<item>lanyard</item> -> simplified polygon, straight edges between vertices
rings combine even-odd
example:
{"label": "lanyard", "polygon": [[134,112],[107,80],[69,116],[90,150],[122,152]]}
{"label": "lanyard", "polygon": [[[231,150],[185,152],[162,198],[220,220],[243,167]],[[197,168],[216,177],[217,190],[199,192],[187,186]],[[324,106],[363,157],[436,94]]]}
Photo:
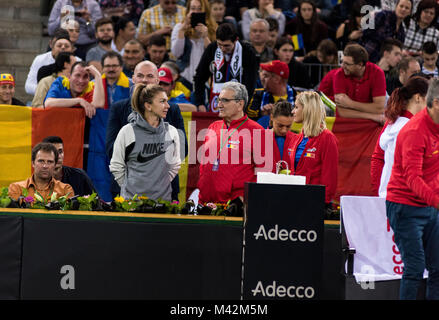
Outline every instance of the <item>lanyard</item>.
{"label": "lanyard", "polygon": [[223,138],[222,130],[223,130],[224,123],[223,123],[220,131],[221,135],[220,142],[220,149],[218,153],[217,159],[221,158],[220,157],[220,154],[224,146],[232,135],[248,120],[248,116],[237,128],[235,128],[232,132],[227,138],[223,144],[223,142],[222,138]]}

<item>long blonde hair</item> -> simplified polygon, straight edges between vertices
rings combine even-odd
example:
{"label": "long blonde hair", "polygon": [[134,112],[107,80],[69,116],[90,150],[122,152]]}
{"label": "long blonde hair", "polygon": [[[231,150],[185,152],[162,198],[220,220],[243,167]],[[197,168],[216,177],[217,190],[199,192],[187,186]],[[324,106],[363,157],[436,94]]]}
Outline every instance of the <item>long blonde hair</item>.
{"label": "long blonde hair", "polygon": [[[216,39],[216,30],[218,26],[218,25],[214,19],[211,15],[211,11],[209,2],[206,0],[197,0],[201,3],[202,12],[205,12],[206,16],[206,23],[208,30],[208,37],[211,41],[215,41]],[[189,38],[192,38],[195,32],[194,33],[194,28],[190,28],[185,32],[185,36]],[[189,13],[190,9],[191,1],[193,0],[187,0],[186,5],[186,12]]]}
{"label": "long blonde hair", "polygon": [[318,136],[326,127],[326,113],[325,108],[318,93],[311,91],[306,91],[298,94],[296,98],[296,103],[300,103],[303,107],[303,124],[302,129],[305,136],[312,137]]}

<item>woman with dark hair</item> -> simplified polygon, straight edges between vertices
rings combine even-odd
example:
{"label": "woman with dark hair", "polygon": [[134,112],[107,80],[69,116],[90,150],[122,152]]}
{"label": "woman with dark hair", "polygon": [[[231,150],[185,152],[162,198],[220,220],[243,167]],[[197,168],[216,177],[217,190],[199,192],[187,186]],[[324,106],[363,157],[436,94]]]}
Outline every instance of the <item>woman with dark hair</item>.
{"label": "woman with dark hair", "polygon": [[286,19],[284,14],[274,8],[274,0],[254,0],[254,7],[250,9],[245,10],[242,16],[242,20],[241,25],[242,33],[244,40],[250,40],[249,33],[250,35],[250,26],[252,21],[258,18],[264,19],[268,17],[271,17],[275,19],[279,22],[279,27],[278,34],[279,36],[283,35],[285,29],[285,25]]}
{"label": "woman with dark hair", "polygon": [[160,199],[171,201],[171,182],[181,167],[179,135],[175,127],[163,121],[169,109],[168,98],[165,90],[158,85],[151,85],[137,84],[132,95],[131,102],[133,111],[128,118],[129,123],[120,130],[114,144],[113,153],[110,164],[110,169],[121,189],[121,197],[126,198],[131,198],[135,195],[144,195],[155,200]]}
{"label": "woman with dark hair", "polygon": [[381,197],[386,197],[387,191],[387,185],[390,178],[392,168],[394,160],[394,154],[397,136],[400,131],[411,118],[420,111],[426,107],[426,97],[429,85],[428,80],[422,77],[416,76],[409,79],[407,83],[402,87],[394,90],[387,103],[387,107],[385,114],[387,119],[382,132],[378,140],[372,157],[371,166],[371,180],[373,189]]}
{"label": "woman with dark hair", "polygon": [[293,116],[292,112],[293,108],[292,104],[287,101],[283,100],[277,102],[274,106],[272,110],[270,115],[271,129],[273,133],[273,163],[272,172],[276,172],[276,164],[282,160],[286,162],[290,171],[292,165],[290,155],[290,148],[289,150],[291,139],[296,135],[291,131],[291,127],[293,122]]}
{"label": "woman with dark hair", "polygon": [[412,9],[412,0],[399,0],[394,11],[380,11],[375,14],[374,19],[374,28],[368,28],[364,30],[360,43],[368,52],[370,61],[374,63],[379,62],[381,45],[386,38],[394,38],[404,43],[406,34],[405,31],[406,26],[404,21],[411,15]]}
{"label": "woman with dark hair", "polygon": [[404,51],[411,55],[417,56],[421,54],[421,48],[424,43],[432,41],[438,46],[439,44],[439,30],[435,28],[435,24],[439,15],[439,7],[436,0],[422,0],[418,5],[416,12],[410,20],[406,30],[406,34],[404,44]]}
{"label": "woman with dark hair", "polygon": [[124,45],[130,40],[134,39],[136,34],[136,28],[135,24],[131,21],[124,17],[113,16],[112,18],[114,29],[114,38],[111,43],[111,49],[123,56],[124,50]]}
{"label": "woman with dark hair", "polygon": [[338,149],[337,140],[334,134],[326,128],[326,111],[318,92],[306,91],[299,94],[296,99],[293,114],[295,123],[302,123],[302,130],[300,134],[293,136],[289,147],[292,166],[291,170],[293,174],[305,176],[307,184],[326,185],[325,198],[325,203],[328,204],[332,201],[335,195],[337,183],[338,165]]}
{"label": "woman with dark hair", "polygon": [[303,48],[296,52],[300,56],[304,56],[311,51],[316,50],[319,43],[328,37],[328,28],[326,24],[319,19],[316,6],[314,2],[310,0],[305,0],[300,3],[296,17],[290,20],[285,27],[285,34],[291,36],[301,34],[303,41]]}
{"label": "woman with dark hair", "polygon": [[337,28],[336,35],[336,41],[339,49],[343,50],[346,45],[351,42],[359,42],[363,34],[361,26],[361,20],[365,13],[361,13],[361,8],[368,3],[364,0],[356,0],[353,5],[350,12],[349,18]]}
{"label": "woman with dark hair", "polygon": [[306,66],[302,63],[298,61],[294,58],[294,46],[291,37],[283,36],[277,40],[276,44],[273,51],[274,53],[275,59],[279,60],[288,64],[289,70],[290,70],[289,75],[288,84],[292,87],[299,87],[308,89],[311,88],[311,81],[308,74],[308,70]]}

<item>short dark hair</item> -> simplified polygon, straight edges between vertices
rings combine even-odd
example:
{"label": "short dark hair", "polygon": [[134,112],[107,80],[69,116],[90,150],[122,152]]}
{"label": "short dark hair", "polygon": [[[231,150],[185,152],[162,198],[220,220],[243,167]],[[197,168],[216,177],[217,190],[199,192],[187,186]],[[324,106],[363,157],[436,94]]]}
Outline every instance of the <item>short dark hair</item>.
{"label": "short dark hair", "polygon": [[281,36],[283,37],[278,38],[274,47],[277,50],[279,50],[282,46],[286,44],[290,44],[294,49],[294,45],[292,41],[291,37],[285,36]]}
{"label": "short dark hair", "polygon": [[85,68],[86,67],[88,66],[88,63],[84,61],[77,61],[72,65],[71,69],[70,74],[73,74],[73,72],[76,66],[79,65]]}
{"label": "short dark hair", "polygon": [[293,108],[291,103],[285,100],[278,100],[280,101],[276,102],[273,108],[271,113],[272,113],[273,118],[275,118],[279,116],[291,117],[293,116],[292,113]]}
{"label": "short dark hair", "polygon": [[264,19],[269,23],[269,31],[279,31],[279,24],[278,20],[272,17],[268,17]]}
{"label": "short dark hair", "polygon": [[348,56],[352,57],[354,63],[357,64],[363,63],[361,64],[365,65],[369,61],[369,57],[368,53],[365,48],[358,44],[349,44],[345,47],[344,52],[344,56]]}
{"label": "short dark hair", "polygon": [[97,32],[98,28],[103,25],[107,24],[111,24],[114,31],[114,27],[113,22],[111,18],[104,17],[99,19],[98,19],[95,24],[95,32]]}
{"label": "short dark hair", "polygon": [[394,46],[395,46],[401,49],[401,51],[403,47],[403,43],[400,41],[396,39],[392,38],[388,38],[386,39],[385,39],[381,46],[380,53],[381,56],[385,55],[384,54],[384,52],[390,52],[392,51]]}
{"label": "short dark hair", "polygon": [[60,52],[57,56],[55,60],[55,64],[54,73],[56,73],[60,72],[64,70],[64,64],[66,63],[70,63],[71,56],[73,56],[75,55],[71,52]]}
{"label": "short dark hair", "polygon": [[127,26],[129,22],[132,22],[127,17],[121,16],[112,16],[111,19],[113,26],[115,39],[117,37],[120,31],[120,30],[124,30]]}
{"label": "short dark hair", "polygon": [[63,144],[63,141],[61,137],[57,136],[48,136],[46,137],[41,141],[47,143],[52,143],[52,144],[56,143],[60,143]]}
{"label": "short dark hair", "polygon": [[57,39],[64,38],[69,40],[70,42],[70,37],[68,31],[65,29],[58,27],[54,32],[53,36],[51,38],[51,42],[53,42],[57,40]]}
{"label": "short dark hair", "polygon": [[421,49],[422,51],[423,52],[427,54],[433,54],[438,52],[436,44],[432,41],[428,41],[423,44]]}
{"label": "short dark hair", "polygon": [[409,64],[414,61],[417,62],[419,61],[414,57],[412,56],[406,56],[401,59],[402,60],[398,63],[397,68],[398,72],[402,70],[403,71],[407,71],[409,68]]}
{"label": "short dark hair", "polygon": [[216,36],[217,40],[225,41],[229,40],[233,42],[237,40],[238,38],[238,34],[236,29],[233,24],[229,23],[224,23],[220,25],[219,25],[216,32]]}
{"label": "short dark hair", "polygon": [[101,64],[103,68],[104,64],[104,60],[107,58],[117,58],[120,65],[121,66],[123,66],[123,61],[122,56],[118,53],[113,51],[109,51],[104,54],[101,59]]}
{"label": "short dark hair", "polygon": [[33,147],[31,156],[31,160],[33,163],[36,159],[37,154],[39,151],[48,152],[48,153],[53,152],[53,153],[55,157],[55,163],[59,162],[58,161],[59,155],[57,150],[53,144],[51,143],[42,142]]}
{"label": "short dark hair", "polygon": [[157,34],[150,36],[148,43],[148,46],[153,46],[151,45],[160,46],[158,47],[166,46],[166,39],[163,35]]}

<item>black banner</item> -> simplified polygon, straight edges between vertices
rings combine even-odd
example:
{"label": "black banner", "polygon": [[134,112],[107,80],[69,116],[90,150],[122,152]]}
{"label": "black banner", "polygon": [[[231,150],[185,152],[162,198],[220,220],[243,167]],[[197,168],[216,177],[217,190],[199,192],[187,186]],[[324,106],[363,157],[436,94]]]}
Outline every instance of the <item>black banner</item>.
{"label": "black banner", "polygon": [[243,299],[298,299],[302,300],[319,299],[322,279],[324,211],[324,202],[325,190],[324,186],[304,185],[282,185],[247,183],[246,188],[246,210],[245,233]]}
{"label": "black banner", "polygon": [[18,299],[20,294],[19,291],[20,278],[21,258],[22,234],[22,217],[18,216],[0,216],[0,300],[5,300]]}
{"label": "black banner", "polygon": [[21,298],[26,299],[222,299],[239,299],[242,267],[242,227],[204,224],[153,223],[83,220],[29,219],[24,220],[23,264],[21,290]]}

